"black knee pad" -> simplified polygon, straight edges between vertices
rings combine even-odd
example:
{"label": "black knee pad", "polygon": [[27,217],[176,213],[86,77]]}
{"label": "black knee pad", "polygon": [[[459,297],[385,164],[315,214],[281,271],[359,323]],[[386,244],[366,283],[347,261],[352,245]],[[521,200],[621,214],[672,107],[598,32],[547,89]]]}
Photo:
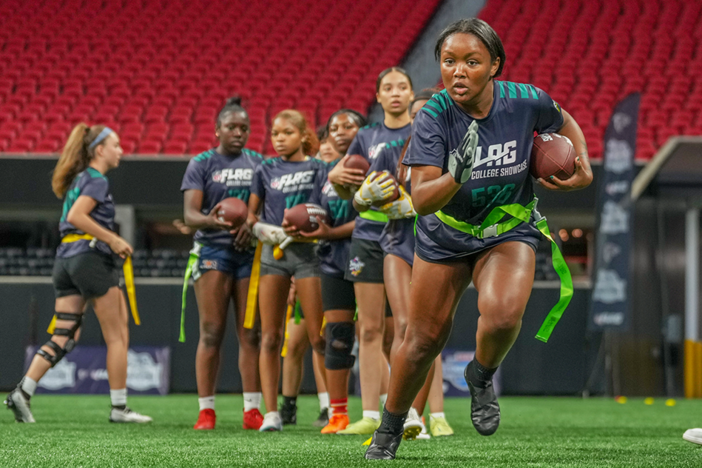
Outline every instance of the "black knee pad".
{"label": "black knee pad", "polygon": [[327,323],[326,327],[327,333],[326,341],[325,364],[326,369],[337,370],[349,369],[354,366],[355,358],[351,353],[353,348],[355,337],[355,326],[354,322],[337,322],[333,323]]}
{"label": "black knee pad", "polygon": [[52,349],[56,354],[52,355],[40,348],[37,353],[49,362],[53,368],[65,355],[73,350],[76,343],[74,337],[76,332],[80,326],[82,321],[82,314],[73,314],[56,312],[56,316],[57,320],[75,321],[75,324],[70,329],[66,328],[54,328],[54,336],[67,336],[68,338],[64,348],[61,348],[56,342],[49,340],[45,345]]}

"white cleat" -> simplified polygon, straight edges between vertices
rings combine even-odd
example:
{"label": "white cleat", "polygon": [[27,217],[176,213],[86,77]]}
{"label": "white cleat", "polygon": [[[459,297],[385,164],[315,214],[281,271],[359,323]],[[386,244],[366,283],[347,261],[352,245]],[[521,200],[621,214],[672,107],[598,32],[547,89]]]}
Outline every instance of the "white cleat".
{"label": "white cleat", "polygon": [[152,418],[138,413],[133,411],[130,408],[126,407],[124,409],[120,409],[112,408],[111,411],[109,421],[115,423],[147,423],[152,422]]}
{"label": "white cleat", "polygon": [[410,408],[403,427],[403,440],[415,440],[425,428],[415,408]]}
{"label": "white cleat", "polygon": [[686,431],[683,435],[683,439],[690,442],[702,445],[702,429],[698,428],[694,428]]}
{"label": "white cleat", "polygon": [[259,428],[259,432],[275,432],[283,430],[282,420],[278,411],[273,412],[269,412],[265,414],[261,427]]}
{"label": "white cleat", "polygon": [[428,433],[425,422],[424,417],[421,418],[422,426],[422,430],[418,436],[417,435],[417,440],[426,440],[431,439],[431,435]]}
{"label": "white cleat", "polygon": [[23,392],[17,388],[8,394],[4,403],[9,409],[13,411],[16,422],[25,423],[35,423],[30,407],[30,400],[24,396]]}

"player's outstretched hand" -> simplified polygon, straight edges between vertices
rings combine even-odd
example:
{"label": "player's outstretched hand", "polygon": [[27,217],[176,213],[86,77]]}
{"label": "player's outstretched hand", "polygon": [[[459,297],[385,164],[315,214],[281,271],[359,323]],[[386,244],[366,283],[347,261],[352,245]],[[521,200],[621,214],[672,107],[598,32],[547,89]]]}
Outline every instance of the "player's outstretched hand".
{"label": "player's outstretched hand", "polygon": [[575,160],[575,171],[572,176],[565,180],[562,180],[554,176],[553,176],[548,180],[541,178],[537,179],[537,182],[546,189],[558,191],[570,191],[582,189],[590,185],[592,181],[592,173],[585,169],[579,156]]}
{"label": "player's outstretched hand", "polygon": [[461,144],[457,150],[450,153],[448,167],[449,172],[453,177],[456,183],[462,184],[470,180],[471,175],[474,162],[474,157],[478,142],[478,122],[474,120],[470,125],[465,135]]}

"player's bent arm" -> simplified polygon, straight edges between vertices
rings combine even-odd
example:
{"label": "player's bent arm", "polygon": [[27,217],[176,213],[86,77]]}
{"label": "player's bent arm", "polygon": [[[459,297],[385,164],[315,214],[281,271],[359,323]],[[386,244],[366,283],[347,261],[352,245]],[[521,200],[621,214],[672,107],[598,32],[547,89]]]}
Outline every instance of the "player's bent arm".
{"label": "player's bent arm", "polygon": [[114,252],[122,256],[132,254],[133,249],[127,242],[114,232],[101,226],[89,215],[97,205],[96,200],[88,196],[82,195],[75,202],[67,214],[66,221],[81,231],[92,236],[109,245]]}
{"label": "player's bent arm", "polygon": [[184,192],[184,221],[186,225],[194,229],[202,229],[206,228],[211,229],[223,229],[231,226],[230,223],[223,222],[218,220],[215,215],[216,210],[214,208],[208,216],[201,213],[203,197],[202,190],[190,189]]}
{"label": "player's bent arm", "polygon": [[590,185],[593,179],[593,175],[589,159],[586,141],[583,132],[573,117],[563,109],[564,124],[557,133],[567,137],[573,144],[576,153],[575,170],[574,174],[569,178],[563,181],[555,177],[548,181],[539,178],[539,183],[543,186],[549,189],[554,190],[568,191],[581,189]]}
{"label": "player's bent arm", "polygon": [[442,174],[442,168],[434,166],[412,166],[411,176],[412,180],[412,200],[414,208],[417,214],[422,215],[432,214],[445,206],[458,191],[462,185],[456,182],[449,172]]}

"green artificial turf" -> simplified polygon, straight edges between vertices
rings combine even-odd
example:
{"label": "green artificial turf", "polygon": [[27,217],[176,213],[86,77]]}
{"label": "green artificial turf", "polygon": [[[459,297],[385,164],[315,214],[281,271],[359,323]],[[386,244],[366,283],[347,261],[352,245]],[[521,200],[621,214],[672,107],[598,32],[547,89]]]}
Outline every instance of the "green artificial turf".
{"label": "green artificial turf", "polygon": [[[120,425],[108,423],[109,399],[105,396],[38,396],[31,401],[37,424],[15,424],[10,411],[0,412],[0,466],[82,467],[253,466],[319,466],[329,468],[369,465],[363,458],[365,436],[322,435],[311,424],[318,414],[317,397],[299,398],[298,426],[286,426],[283,433],[261,433],[241,430],[242,398],[238,395],[217,395],[217,429],[213,431],[195,431],[191,428],[197,416],[197,397],[193,395],[174,395],[166,397],[130,397],[130,407],[155,419],[150,425]],[[681,440],[682,432],[691,427],[702,427],[702,401],[678,401],[676,406],[667,408],[661,398],[649,406],[639,399],[630,399],[625,405],[606,399],[543,398],[501,397],[502,423],[498,432],[490,437],[482,437],[475,432],[469,421],[469,400],[447,398],[445,412],[457,435],[422,441],[402,442],[394,466],[513,467],[702,467],[702,447]],[[360,417],[360,400],[354,399],[349,403],[352,419]],[[372,462],[376,465],[389,462]]]}

